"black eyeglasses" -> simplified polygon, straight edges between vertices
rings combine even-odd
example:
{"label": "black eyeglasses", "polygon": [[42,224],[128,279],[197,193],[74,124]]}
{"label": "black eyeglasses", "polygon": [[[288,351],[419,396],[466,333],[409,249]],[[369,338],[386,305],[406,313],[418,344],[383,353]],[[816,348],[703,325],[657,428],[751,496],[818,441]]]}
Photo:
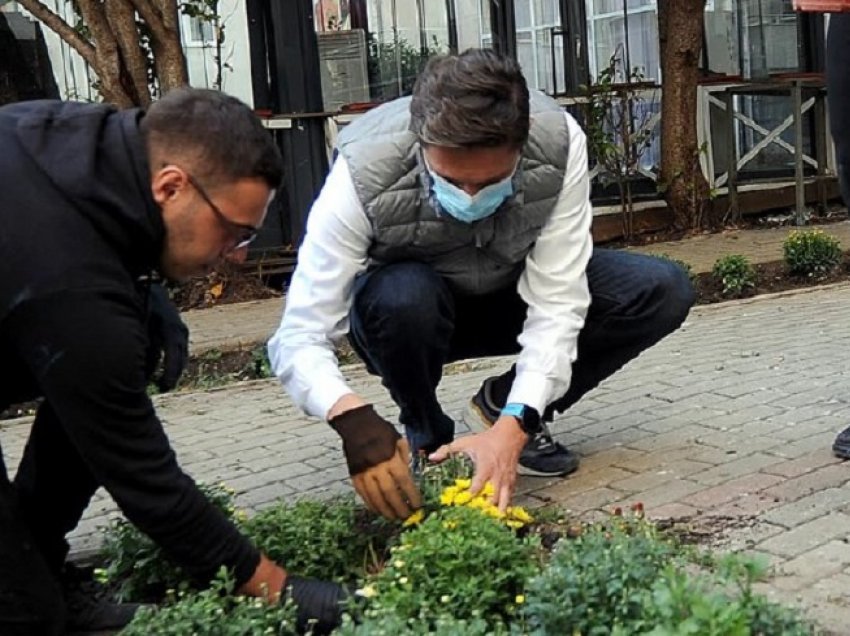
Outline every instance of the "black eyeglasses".
{"label": "black eyeglasses", "polygon": [[235,237],[236,242],[229,251],[235,251],[247,246],[256,239],[258,232],[258,228],[250,225],[236,222],[229,219],[211,199],[205,190],[192,175],[186,173],[188,181],[197,191],[205,202],[213,211],[222,225]]}

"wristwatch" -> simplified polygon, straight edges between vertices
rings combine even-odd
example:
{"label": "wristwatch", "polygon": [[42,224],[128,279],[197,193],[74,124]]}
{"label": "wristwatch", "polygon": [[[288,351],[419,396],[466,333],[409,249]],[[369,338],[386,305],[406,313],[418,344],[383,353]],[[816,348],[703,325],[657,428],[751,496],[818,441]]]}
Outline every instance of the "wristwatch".
{"label": "wristwatch", "polygon": [[501,412],[501,415],[507,415],[512,416],[517,419],[521,429],[531,437],[542,431],[542,424],[538,411],[532,407],[519,403],[507,403]]}

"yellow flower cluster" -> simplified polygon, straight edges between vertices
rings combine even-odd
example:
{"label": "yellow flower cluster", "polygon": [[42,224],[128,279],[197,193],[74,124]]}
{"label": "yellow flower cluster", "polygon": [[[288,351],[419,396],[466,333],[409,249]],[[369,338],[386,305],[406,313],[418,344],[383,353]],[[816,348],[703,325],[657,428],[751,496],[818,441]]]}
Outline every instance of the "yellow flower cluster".
{"label": "yellow flower cluster", "polygon": [[522,506],[509,506],[504,513],[490,501],[495,492],[492,483],[487,482],[482,490],[474,497],[470,491],[471,479],[456,479],[454,485],[445,488],[440,498],[440,503],[444,506],[463,506],[479,510],[489,516],[501,520],[509,527],[518,529],[534,520]]}

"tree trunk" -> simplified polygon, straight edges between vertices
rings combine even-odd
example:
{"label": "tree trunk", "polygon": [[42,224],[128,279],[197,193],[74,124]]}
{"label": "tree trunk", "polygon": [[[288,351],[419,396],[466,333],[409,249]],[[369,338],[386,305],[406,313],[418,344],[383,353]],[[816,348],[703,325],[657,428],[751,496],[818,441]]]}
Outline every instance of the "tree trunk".
{"label": "tree trunk", "polygon": [[51,29],[80,54],[97,76],[96,88],[104,100],[119,107],[148,106],[152,99],[148,73],[147,49],[143,48],[136,22],[138,17],[147,25],[150,35],[155,73],[162,92],[188,84],[188,75],[180,37],[178,2],[173,0],[77,0],[76,5],[89,33],[85,36],[46,6],[42,0],[20,0],[20,4],[37,19]]}
{"label": "tree trunk", "polygon": [[145,54],[139,43],[139,36],[137,27],[135,23],[135,10],[128,0],[111,0],[104,4],[106,18],[114,33],[118,44],[125,73],[122,82],[136,104],[145,108],[151,104],[151,93],[149,84],[147,62]]}
{"label": "tree trunk", "polygon": [[128,108],[138,104],[131,82],[127,79],[118,41],[107,18],[104,5],[96,0],[78,0],[77,5],[81,15],[91,34],[91,39],[95,43],[93,68],[98,78],[97,88],[105,100],[121,108]]}
{"label": "tree trunk", "polygon": [[664,191],[666,201],[673,213],[675,227],[679,229],[695,229],[706,223],[705,212],[709,207],[709,186],[700,168],[700,150],[697,135],[696,113],[700,55],[702,47],[704,22],[704,0],[658,0],[659,34],[663,84],[662,97],[661,169],[659,181]]}
{"label": "tree trunk", "polygon": [[174,88],[188,85],[188,75],[186,62],[181,43],[178,6],[176,0],[130,0],[150,29],[151,37],[151,47],[153,51],[155,68],[161,91],[165,93]]}

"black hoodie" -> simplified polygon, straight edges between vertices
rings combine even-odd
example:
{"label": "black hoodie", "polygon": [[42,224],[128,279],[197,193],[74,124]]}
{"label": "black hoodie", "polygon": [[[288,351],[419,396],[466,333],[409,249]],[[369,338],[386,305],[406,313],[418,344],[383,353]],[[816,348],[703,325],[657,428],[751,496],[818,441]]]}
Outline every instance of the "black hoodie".
{"label": "black hoodie", "polygon": [[208,578],[222,565],[234,569],[238,585],[252,576],[260,554],[208,501],[180,468],[146,391],[145,366],[146,336],[144,299],[137,289],[136,279],[157,267],[165,233],[161,214],[151,195],[149,170],[138,126],[142,113],[98,105],[43,101],[15,104],[0,108],[0,370],[12,382],[0,383],[0,406],[16,400],[12,386],[43,396],[56,413],[66,433],[95,479],[110,493],[127,518],[155,540],[177,562],[198,578]]}

